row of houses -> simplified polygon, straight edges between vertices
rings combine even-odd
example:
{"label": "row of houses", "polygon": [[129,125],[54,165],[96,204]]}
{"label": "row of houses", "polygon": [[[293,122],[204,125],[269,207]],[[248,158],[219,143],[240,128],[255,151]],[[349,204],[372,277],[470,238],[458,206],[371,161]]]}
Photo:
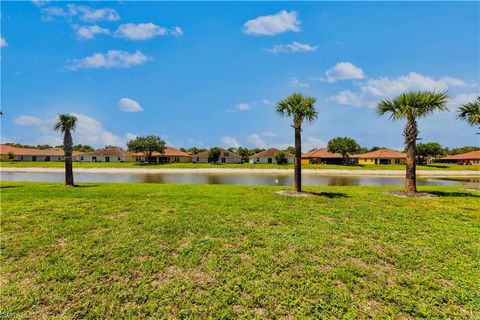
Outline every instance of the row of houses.
{"label": "row of houses", "polygon": [[[163,153],[154,152],[150,158],[146,159],[144,153],[131,153],[118,148],[110,148],[102,149],[91,152],[73,152],[73,161],[82,162],[138,162],[171,163],[209,163],[209,151],[191,155],[172,147],[166,147]],[[4,144],[0,144],[1,161],[64,161],[64,154],[61,148],[38,149],[34,148],[20,148]],[[362,154],[348,156],[348,163],[361,165],[370,164],[405,164],[406,154],[395,150],[383,148],[378,150]],[[341,164],[343,159],[341,154],[328,152],[327,148],[321,148],[302,154],[302,164]],[[454,163],[464,165],[480,165],[480,150],[449,156],[434,160],[440,163]],[[275,154],[278,150],[274,148],[270,148],[249,157],[249,162],[253,164],[275,164]],[[227,164],[242,164],[242,157],[238,154],[221,148],[218,163]],[[294,164],[294,155],[286,152],[287,163]]]}

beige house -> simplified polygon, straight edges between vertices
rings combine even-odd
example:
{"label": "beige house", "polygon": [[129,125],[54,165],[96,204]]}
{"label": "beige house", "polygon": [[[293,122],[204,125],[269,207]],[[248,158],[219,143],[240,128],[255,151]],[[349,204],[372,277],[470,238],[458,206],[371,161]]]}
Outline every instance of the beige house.
{"label": "beige house", "polygon": [[320,148],[308,152],[303,154],[301,158],[302,164],[341,164],[343,160],[342,155],[338,153],[333,153],[329,152],[327,148]]}
{"label": "beige house", "polygon": [[480,165],[480,150],[478,151],[474,151],[461,154],[447,156],[443,158],[439,159],[438,159],[434,162],[447,163],[453,163],[461,165]]}
{"label": "beige house", "polygon": [[[253,164],[276,164],[275,155],[279,150],[274,148],[270,148],[270,149],[265,150],[253,155],[249,157],[249,162]],[[285,155],[287,159],[287,163],[289,164],[293,164],[295,159],[294,160],[294,155],[287,152],[284,152]]]}
{"label": "beige house", "polygon": [[132,157],[130,153],[119,148],[103,148],[105,149],[96,150],[92,152],[88,152],[80,154],[76,159],[80,162],[127,162],[132,161]]}
{"label": "beige house", "polygon": [[350,156],[351,159],[355,159],[356,163],[361,165],[376,164],[405,164],[406,160],[406,153],[405,153],[390,149],[384,148],[383,149],[379,149],[368,153],[360,154]]}
{"label": "beige house", "polygon": [[[1,161],[28,161],[37,162],[64,161],[64,153],[63,149],[59,148],[37,149],[39,148],[22,148],[11,146],[7,144],[1,144],[0,147]],[[81,153],[74,151],[73,154],[73,161],[77,161],[77,156]]]}
{"label": "beige house", "polygon": [[[192,163],[192,156],[188,153],[184,152],[172,147],[167,146],[163,153],[154,152],[148,162],[161,163]],[[146,162],[145,155],[140,152],[138,153],[131,153],[132,160],[136,162]]]}
{"label": "beige house", "polygon": [[[218,162],[219,163],[226,164],[230,163],[231,164],[238,164],[242,163],[242,161],[241,156],[233,152],[220,148],[220,156]],[[192,157],[192,162],[195,163],[209,163],[209,151],[205,151],[194,155]]]}

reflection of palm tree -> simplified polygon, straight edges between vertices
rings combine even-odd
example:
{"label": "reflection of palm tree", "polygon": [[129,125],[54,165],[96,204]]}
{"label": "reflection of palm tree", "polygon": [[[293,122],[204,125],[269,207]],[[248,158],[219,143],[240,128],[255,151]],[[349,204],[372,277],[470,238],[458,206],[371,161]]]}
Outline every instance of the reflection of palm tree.
{"label": "reflection of palm tree", "polygon": [[405,119],[407,120],[403,135],[407,150],[405,187],[407,193],[416,193],[416,164],[415,162],[416,154],[415,150],[416,146],[416,142],[419,132],[417,125],[417,119],[431,114],[436,111],[447,111],[446,104],[448,100],[447,92],[418,91],[404,93],[392,100],[384,100],[379,103],[377,107],[377,112],[381,115],[390,114],[390,118],[394,120]]}

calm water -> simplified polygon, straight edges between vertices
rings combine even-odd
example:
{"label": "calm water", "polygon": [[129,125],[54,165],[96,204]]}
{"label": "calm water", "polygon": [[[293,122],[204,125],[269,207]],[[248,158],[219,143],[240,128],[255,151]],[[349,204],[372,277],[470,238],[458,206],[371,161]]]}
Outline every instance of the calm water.
{"label": "calm water", "polygon": [[[293,176],[290,174],[237,173],[233,174],[223,173],[157,173],[153,174],[101,173],[75,173],[75,182],[134,182],[168,184],[222,184],[245,185],[268,185],[289,186],[293,184]],[[403,177],[357,176],[326,176],[311,174],[303,174],[303,184],[307,186],[360,185],[403,185],[404,181]],[[64,173],[38,173],[16,172],[1,172],[1,181],[25,181],[48,182],[64,182]],[[442,185],[446,186],[459,185],[479,185],[480,178],[426,178],[417,180],[419,185]]]}

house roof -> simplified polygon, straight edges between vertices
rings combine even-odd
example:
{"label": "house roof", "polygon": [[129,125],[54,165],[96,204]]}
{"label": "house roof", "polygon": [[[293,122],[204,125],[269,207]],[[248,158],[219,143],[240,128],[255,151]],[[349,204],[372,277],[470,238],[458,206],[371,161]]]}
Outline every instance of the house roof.
{"label": "house roof", "polygon": [[[250,158],[273,158],[275,155],[279,150],[275,148],[271,148],[266,150],[265,150],[255,154],[249,157]],[[294,155],[288,152],[284,152],[285,156],[288,158],[293,158],[294,156]]]}
{"label": "house roof", "polygon": [[339,153],[333,153],[329,152],[327,148],[318,148],[320,149],[313,150],[303,154],[302,157],[303,158],[342,158],[342,155]]}
{"label": "house roof", "polygon": [[[172,147],[166,146],[163,153],[155,152],[152,153],[152,156],[158,156],[177,157],[191,157],[191,155],[185,152],[184,152]],[[144,156],[144,153],[142,152],[138,152],[136,153],[132,153],[132,155],[137,156]]]}
{"label": "house roof", "polygon": [[[231,152],[222,148],[218,148],[220,149],[220,157],[242,157],[238,154],[233,152]],[[205,151],[194,155],[194,157],[208,157],[209,155],[209,151]],[[226,153],[230,154],[227,156],[225,156],[225,152]]]}
{"label": "house roof", "polygon": [[130,155],[130,153],[126,151],[119,148],[103,148],[105,149],[94,150],[96,151],[82,153],[83,156],[87,155],[88,156],[121,156],[125,157]]}
{"label": "house roof", "polygon": [[[37,149],[39,148],[21,148],[12,146],[5,144],[0,144],[0,154],[7,154],[11,152],[18,156],[26,155],[41,156],[63,156],[64,152],[63,149],[59,148]],[[81,153],[74,151],[72,155],[77,155]]]}
{"label": "house roof", "polygon": [[443,158],[440,159],[445,160],[479,160],[480,158],[480,150],[476,151],[473,151],[465,153],[447,156]]}
{"label": "house roof", "polygon": [[379,149],[368,153],[352,155],[351,158],[373,159],[383,159],[402,158],[406,158],[406,153],[400,152],[395,150],[384,148],[383,149]]}

